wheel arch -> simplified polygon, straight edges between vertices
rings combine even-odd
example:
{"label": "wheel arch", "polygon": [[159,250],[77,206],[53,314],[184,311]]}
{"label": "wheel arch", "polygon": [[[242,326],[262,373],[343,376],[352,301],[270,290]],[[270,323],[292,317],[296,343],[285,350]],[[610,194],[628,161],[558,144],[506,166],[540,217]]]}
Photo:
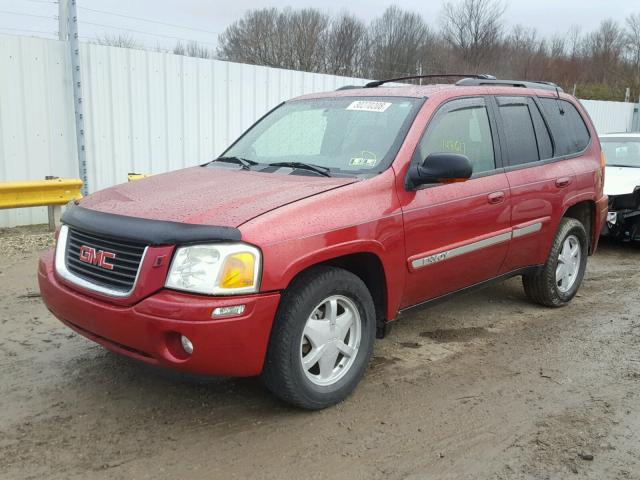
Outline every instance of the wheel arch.
{"label": "wheel arch", "polygon": [[581,222],[588,234],[589,246],[589,256],[593,253],[596,245],[597,245],[595,222],[596,208],[596,202],[591,199],[587,199],[576,202],[566,208],[562,218],[573,218]]}
{"label": "wheel arch", "polygon": [[389,294],[387,276],[382,259],[377,253],[370,251],[358,251],[327,257],[310,263],[306,263],[295,271],[287,283],[287,289],[294,280],[307,271],[318,266],[330,266],[344,269],[356,275],[364,282],[372,296],[376,312],[376,322],[378,327],[382,326],[391,318],[395,317],[395,308],[389,300]]}

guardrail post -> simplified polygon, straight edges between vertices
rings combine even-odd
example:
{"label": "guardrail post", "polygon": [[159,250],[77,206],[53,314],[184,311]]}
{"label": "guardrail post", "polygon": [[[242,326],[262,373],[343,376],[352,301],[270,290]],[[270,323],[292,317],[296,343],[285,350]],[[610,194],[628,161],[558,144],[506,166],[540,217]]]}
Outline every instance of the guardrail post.
{"label": "guardrail post", "polygon": [[48,212],[48,225],[49,231],[55,231],[60,224],[61,212],[61,206],[57,205],[53,206],[47,206]]}
{"label": "guardrail post", "polygon": [[[48,227],[49,231],[55,231],[57,227],[60,223],[61,213],[61,206],[57,205],[47,205],[48,215]],[[45,176],[45,180],[51,180],[60,178],[55,176]]]}

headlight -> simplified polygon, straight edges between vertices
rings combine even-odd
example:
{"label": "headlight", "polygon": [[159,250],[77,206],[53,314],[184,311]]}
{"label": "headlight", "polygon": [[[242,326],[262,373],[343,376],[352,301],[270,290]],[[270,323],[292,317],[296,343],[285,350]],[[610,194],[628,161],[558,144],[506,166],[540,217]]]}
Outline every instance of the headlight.
{"label": "headlight", "polygon": [[240,243],[231,244],[213,244],[178,247],[174,255],[165,285],[167,288],[211,295],[216,294],[222,295],[257,292],[261,265],[261,255],[259,250],[252,246]]}

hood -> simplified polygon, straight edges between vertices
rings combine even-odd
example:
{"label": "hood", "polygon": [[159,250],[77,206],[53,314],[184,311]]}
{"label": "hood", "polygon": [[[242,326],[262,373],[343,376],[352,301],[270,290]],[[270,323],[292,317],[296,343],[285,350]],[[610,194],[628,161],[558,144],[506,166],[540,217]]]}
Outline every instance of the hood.
{"label": "hood", "polygon": [[605,170],[605,178],[604,193],[609,196],[621,195],[633,193],[636,187],[640,187],[640,168],[607,166]]}
{"label": "hood", "polygon": [[184,223],[236,227],[257,216],[292,202],[355,182],[354,178],[331,178],[315,176],[289,175],[266,173],[224,168],[193,167],[107,188],[83,198],[79,203],[83,208],[114,214],[156,220],[162,220]]}

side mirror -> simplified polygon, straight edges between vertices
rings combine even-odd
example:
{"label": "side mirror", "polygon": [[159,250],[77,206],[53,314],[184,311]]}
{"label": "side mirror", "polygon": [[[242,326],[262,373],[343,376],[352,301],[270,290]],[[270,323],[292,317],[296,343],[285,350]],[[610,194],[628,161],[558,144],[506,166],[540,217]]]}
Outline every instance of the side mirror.
{"label": "side mirror", "polygon": [[425,184],[448,183],[466,181],[472,174],[473,168],[468,158],[464,155],[449,153],[431,153],[424,161],[421,165],[410,168],[408,178],[408,186],[412,189]]}

